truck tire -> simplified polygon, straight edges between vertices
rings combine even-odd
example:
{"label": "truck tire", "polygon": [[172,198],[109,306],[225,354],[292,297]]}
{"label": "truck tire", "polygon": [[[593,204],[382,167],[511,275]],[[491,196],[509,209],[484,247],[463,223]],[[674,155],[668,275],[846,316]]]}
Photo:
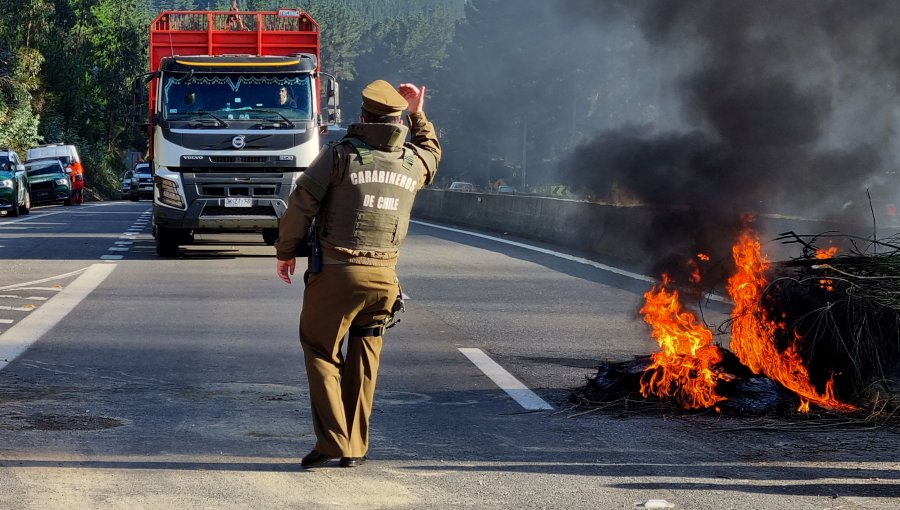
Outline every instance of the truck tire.
{"label": "truck tire", "polygon": [[279,233],[278,229],[264,229],[262,235],[263,235],[263,239],[266,244],[270,246],[274,245],[278,239]]}
{"label": "truck tire", "polygon": [[18,202],[18,192],[15,192],[13,196],[13,201],[12,206],[9,210],[7,214],[11,217],[18,217],[20,213]]}
{"label": "truck tire", "polygon": [[169,258],[177,257],[179,254],[179,241],[181,237],[179,230],[160,227],[157,227],[155,235],[156,241],[156,251],[159,256]]}

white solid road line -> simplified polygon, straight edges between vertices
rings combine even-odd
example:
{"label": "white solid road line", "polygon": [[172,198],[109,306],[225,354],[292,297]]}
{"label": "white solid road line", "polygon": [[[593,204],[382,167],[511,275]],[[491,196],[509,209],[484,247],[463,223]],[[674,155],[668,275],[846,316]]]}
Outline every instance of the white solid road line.
{"label": "white solid road line", "polygon": [[551,406],[523,384],[478,348],[459,348],[457,349],[488,377],[526,410],[553,410]]}
{"label": "white solid road line", "polygon": [[58,290],[54,288],[49,288],[33,287],[33,285],[37,284],[65,278],[81,273],[87,270],[89,268],[83,268],[78,270],[54,276],[28,282],[26,282],[0,287],[0,291],[16,289],[25,290],[23,289],[34,290]]}
{"label": "white solid road line", "polygon": [[[596,262],[591,260],[530,245],[496,237],[464,230],[435,224],[418,220],[411,220],[411,223],[438,229],[472,236],[526,249],[548,255],[586,265],[622,276],[649,283],[655,284],[659,281],[652,277],[628,271]],[[709,299],[727,304],[731,304],[730,300],[714,294],[708,294]]]}
{"label": "white solid road line", "polygon": [[20,321],[0,336],[0,369],[2,369],[50,330],[58,323],[100,284],[117,266],[110,264],[93,264],[80,276],[49,301]]}

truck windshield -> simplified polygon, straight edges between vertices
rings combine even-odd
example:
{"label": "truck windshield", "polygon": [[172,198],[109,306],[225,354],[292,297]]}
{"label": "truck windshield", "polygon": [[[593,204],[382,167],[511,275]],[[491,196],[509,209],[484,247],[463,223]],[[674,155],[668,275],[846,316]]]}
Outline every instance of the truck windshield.
{"label": "truck windshield", "polygon": [[182,75],[166,76],[163,81],[161,109],[165,120],[189,120],[202,119],[214,121],[210,114],[225,120],[307,120],[312,118],[310,80],[308,75],[234,75],[197,74],[182,80]]}

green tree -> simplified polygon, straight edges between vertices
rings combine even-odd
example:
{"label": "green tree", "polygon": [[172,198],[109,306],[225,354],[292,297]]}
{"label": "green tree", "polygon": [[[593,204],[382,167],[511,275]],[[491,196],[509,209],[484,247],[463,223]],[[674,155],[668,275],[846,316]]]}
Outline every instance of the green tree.
{"label": "green tree", "polygon": [[350,9],[342,4],[320,0],[307,1],[306,9],[319,25],[320,29],[320,47],[321,69],[341,80],[351,80],[356,77],[355,63],[360,54],[360,43],[364,30],[365,25],[362,16],[356,11]]}
{"label": "green tree", "polygon": [[431,10],[415,12],[403,17],[389,18],[377,23],[367,35],[367,43],[372,49],[367,58],[366,70],[372,72],[381,72],[387,81],[428,81],[443,64],[454,33],[454,21],[445,7],[437,6]]}
{"label": "green tree", "polygon": [[34,112],[31,104],[32,92],[37,87],[37,78],[42,58],[37,51],[23,47],[15,53],[7,52],[0,52],[0,147],[10,147],[23,154],[27,148],[34,145],[38,139],[38,117]]}

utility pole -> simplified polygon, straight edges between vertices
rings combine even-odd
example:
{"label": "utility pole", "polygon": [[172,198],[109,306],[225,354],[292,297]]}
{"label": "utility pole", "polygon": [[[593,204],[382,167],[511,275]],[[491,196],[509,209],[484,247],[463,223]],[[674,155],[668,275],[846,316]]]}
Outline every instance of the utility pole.
{"label": "utility pole", "polygon": [[522,162],[521,183],[522,191],[526,191],[526,180],[527,158],[527,121],[523,116],[522,121]]}

